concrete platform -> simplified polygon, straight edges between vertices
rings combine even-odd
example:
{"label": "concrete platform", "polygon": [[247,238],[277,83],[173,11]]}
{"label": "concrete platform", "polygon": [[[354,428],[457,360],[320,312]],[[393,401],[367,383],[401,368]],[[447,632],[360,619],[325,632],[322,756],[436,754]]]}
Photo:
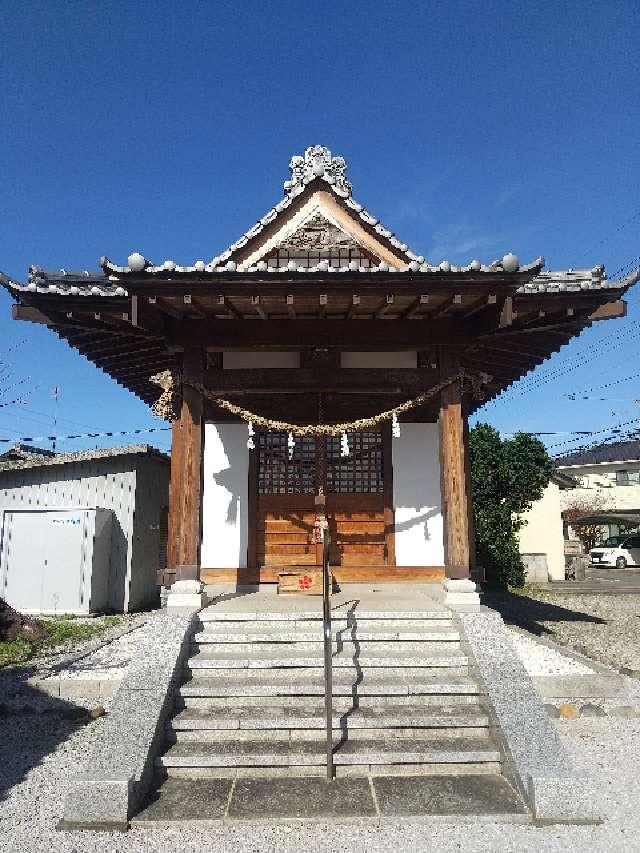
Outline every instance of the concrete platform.
{"label": "concrete platform", "polygon": [[[383,614],[411,615],[422,616],[426,613],[448,617],[451,611],[443,604],[444,592],[439,582],[435,583],[397,584],[391,583],[379,584],[342,584],[339,592],[332,594],[332,612],[335,617],[344,616],[349,612]],[[305,595],[278,595],[276,584],[262,584],[257,587],[237,587],[233,585],[210,585],[204,588],[218,619],[221,612],[232,614],[250,612],[270,614],[298,614],[302,613],[317,614],[321,618],[322,610],[322,597]],[[205,618],[208,607],[200,615]]]}

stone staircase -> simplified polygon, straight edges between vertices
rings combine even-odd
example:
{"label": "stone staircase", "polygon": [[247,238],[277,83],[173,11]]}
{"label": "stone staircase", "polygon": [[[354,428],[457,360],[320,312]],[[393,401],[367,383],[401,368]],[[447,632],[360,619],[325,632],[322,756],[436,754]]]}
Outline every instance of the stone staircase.
{"label": "stone staircase", "polygon": [[[326,772],[322,624],[319,612],[235,612],[212,606],[202,611],[185,668],[185,680],[177,692],[174,714],[167,724],[166,751],[156,759],[159,776],[203,777],[320,776]],[[501,754],[493,739],[481,689],[471,673],[458,630],[448,611],[384,612],[352,609],[340,608],[333,616],[334,759],[337,775],[470,774],[501,772]]]}

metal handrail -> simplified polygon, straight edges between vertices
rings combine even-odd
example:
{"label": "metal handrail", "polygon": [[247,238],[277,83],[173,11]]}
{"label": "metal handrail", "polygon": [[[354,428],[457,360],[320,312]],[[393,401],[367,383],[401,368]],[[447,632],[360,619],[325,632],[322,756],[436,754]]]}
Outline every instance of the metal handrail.
{"label": "metal handrail", "polygon": [[332,657],[331,590],[331,579],[329,565],[330,533],[326,525],[323,529],[323,621],[324,643],[324,674],[326,729],[326,748],[327,782],[334,781],[333,742]]}

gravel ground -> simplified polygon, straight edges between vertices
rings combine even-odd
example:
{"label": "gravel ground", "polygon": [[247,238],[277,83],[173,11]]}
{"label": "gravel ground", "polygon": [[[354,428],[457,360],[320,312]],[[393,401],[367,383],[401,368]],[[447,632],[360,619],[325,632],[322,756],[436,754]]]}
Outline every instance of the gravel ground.
{"label": "gravel ground", "polygon": [[78,679],[118,680],[122,678],[127,667],[135,654],[143,654],[148,635],[151,633],[151,625],[143,624],[103,645],[94,652],[87,656],[71,662],[66,666],[56,671],[47,681],[56,680]]}
{"label": "gravel ground", "polygon": [[530,676],[592,675],[595,671],[585,664],[544,645],[535,639],[519,631],[511,629],[510,635],[517,652]]}
{"label": "gravel ground", "polygon": [[486,603],[500,611],[507,622],[512,622],[535,634],[542,635],[559,644],[567,646],[595,660],[634,675],[640,674],[640,594],[610,595],[600,593],[575,595],[543,591],[525,595],[508,595],[487,597]]}
{"label": "gravel ground", "polygon": [[640,751],[640,720],[592,719],[558,723],[564,741],[579,764],[595,776],[606,822],[598,827],[553,826],[538,828],[527,825],[450,823],[424,819],[387,822],[280,824],[267,822],[168,828],[135,828],[125,835],[87,832],[59,833],[54,827],[61,814],[69,777],[80,769],[84,758],[100,732],[101,722],[69,719],[79,705],[90,706],[92,700],[63,703],[44,698],[37,714],[0,717],[0,852],[59,853],[163,853],[174,850],[197,853],[228,850],[243,851],[346,851],[367,849],[373,851],[420,850],[451,851],[583,851],[588,850],[633,851],[640,831],[640,797],[635,760],[629,758]]}

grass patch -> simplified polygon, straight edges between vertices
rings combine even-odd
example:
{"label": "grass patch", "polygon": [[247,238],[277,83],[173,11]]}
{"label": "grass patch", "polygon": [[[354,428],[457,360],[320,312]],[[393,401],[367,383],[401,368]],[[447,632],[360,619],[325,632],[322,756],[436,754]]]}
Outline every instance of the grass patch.
{"label": "grass patch", "polygon": [[68,614],[64,614],[59,617],[37,620],[45,629],[47,633],[46,637],[41,641],[21,637],[11,640],[0,641],[0,667],[27,662],[41,653],[49,653],[61,647],[76,645],[97,635],[110,628],[120,624],[122,618],[118,616],[110,616],[90,622],[76,622],[77,617]]}

